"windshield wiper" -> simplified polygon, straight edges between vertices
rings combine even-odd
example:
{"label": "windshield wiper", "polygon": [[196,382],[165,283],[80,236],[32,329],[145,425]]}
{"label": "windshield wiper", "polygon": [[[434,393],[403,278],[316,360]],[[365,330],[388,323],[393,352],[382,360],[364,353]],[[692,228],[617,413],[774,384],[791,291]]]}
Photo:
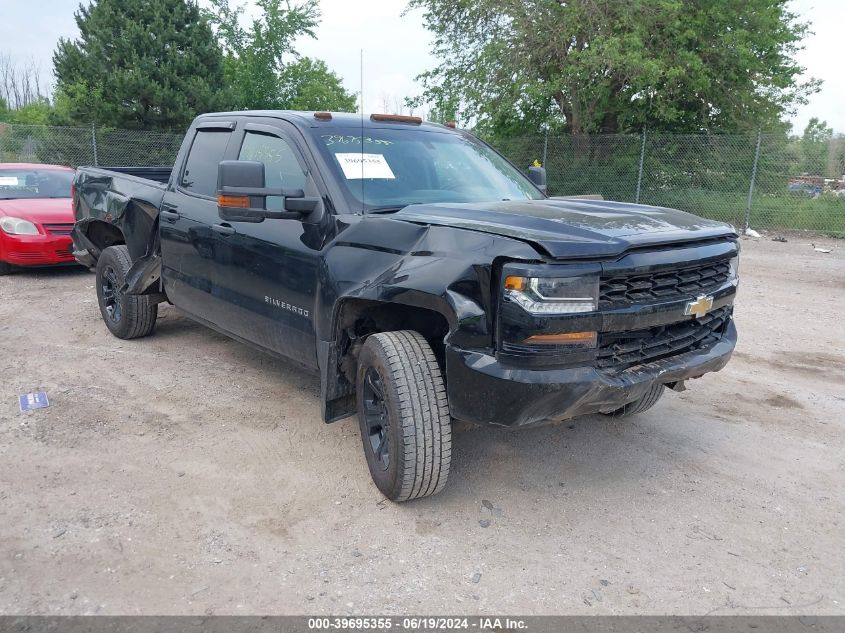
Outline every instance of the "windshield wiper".
{"label": "windshield wiper", "polygon": [[367,214],[372,213],[383,214],[397,212],[414,203],[408,203],[408,204],[385,206],[371,208],[366,211]]}
{"label": "windshield wiper", "polygon": [[397,212],[409,206],[417,204],[428,204],[424,202],[414,202],[410,202],[399,205],[389,205],[371,208],[366,210],[366,214],[373,213],[378,213],[380,214]]}

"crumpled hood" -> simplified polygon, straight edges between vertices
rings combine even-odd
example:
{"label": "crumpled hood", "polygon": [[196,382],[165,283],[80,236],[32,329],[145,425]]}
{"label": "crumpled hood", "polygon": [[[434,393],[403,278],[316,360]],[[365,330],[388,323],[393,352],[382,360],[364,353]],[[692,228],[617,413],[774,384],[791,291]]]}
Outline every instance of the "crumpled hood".
{"label": "crumpled hood", "polygon": [[36,198],[0,199],[0,217],[5,216],[17,217],[36,223],[74,223],[74,216],[70,197],[66,198]]}
{"label": "crumpled hood", "polygon": [[702,218],[679,210],[617,202],[581,199],[546,199],[542,200],[508,201],[481,203],[447,203],[411,205],[394,214],[391,218],[422,224],[438,225],[479,231],[530,242],[553,258],[610,256],[619,254],[632,247],[699,240],[722,236],[736,236],[735,231],[730,225]]}

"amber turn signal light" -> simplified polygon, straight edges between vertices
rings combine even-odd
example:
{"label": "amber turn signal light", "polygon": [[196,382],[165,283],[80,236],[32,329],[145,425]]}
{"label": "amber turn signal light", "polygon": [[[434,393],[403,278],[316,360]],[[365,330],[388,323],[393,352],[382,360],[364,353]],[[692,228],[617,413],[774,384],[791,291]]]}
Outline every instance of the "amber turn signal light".
{"label": "amber turn signal light", "polygon": [[250,201],[248,196],[242,196],[222,195],[218,195],[218,206],[232,208],[250,208]]}
{"label": "amber turn signal light", "polygon": [[532,335],[525,339],[525,343],[536,344],[563,345],[580,345],[595,346],[597,339],[597,333],[594,331],[586,331],[582,332],[578,332]]}
{"label": "amber turn signal light", "polygon": [[507,276],[504,285],[505,289],[512,290],[523,290],[526,285],[526,278],[518,276]]}

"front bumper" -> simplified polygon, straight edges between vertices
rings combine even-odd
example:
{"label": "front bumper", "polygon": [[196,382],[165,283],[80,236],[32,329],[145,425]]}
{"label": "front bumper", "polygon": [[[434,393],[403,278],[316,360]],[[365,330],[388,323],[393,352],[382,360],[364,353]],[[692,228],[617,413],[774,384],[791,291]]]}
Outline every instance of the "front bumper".
{"label": "front bumper", "polygon": [[0,231],[0,261],[17,266],[43,266],[76,263],[72,251],[72,241],[69,235],[42,234],[34,235],[9,235]]}
{"label": "front bumper", "polygon": [[726,365],[736,344],[737,333],[732,319],[721,339],[708,349],[692,351],[638,366],[614,374],[603,372],[592,367],[581,367],[566,369],[528,369],[508,367],[498,362],[492,355],[447,346],[446,357],[448,398],[452,417],[474,423],[507,426],[523,426],[599,412],[609,412],[639,398],[655,383],[672,383],[720,370]]}

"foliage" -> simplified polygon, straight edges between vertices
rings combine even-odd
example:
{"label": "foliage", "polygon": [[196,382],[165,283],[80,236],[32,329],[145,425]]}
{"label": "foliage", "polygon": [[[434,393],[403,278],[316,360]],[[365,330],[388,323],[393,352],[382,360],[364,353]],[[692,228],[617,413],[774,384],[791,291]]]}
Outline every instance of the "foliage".
{"label": "foliage", "polygon": [[793,59],[807,30],[782,0],[704,0],[696,3],[679,0],[554,0],[410,0],[409,8],[423,8],[427,25],[434,35],[433,51],[443,63],[420,77],[426,90],[416,103],[428,101],[436,111],[458,103],[461,119],[496,137],[538,132],[545,126],[575,134],[653,130],[741,132],[772,125],[819,86],[814,80],[800,84],[798,76],[803,70]]}
{"label": "foliage", "polygon": [[304,57],[284,67],[280,75],[280,100],[286,109],[344,112],[356,111],[356,95],[347,92],[342,85],[340,78],[328,69],[327,65],[322,61]]}
{"label": "foliage", "polygon": [[230,90],[233,109],[279,109],[352,110],[355,105],[355,97],[343,88],[340,78],[328,69],[324,62],[300,57],[294,48],[295,40],[302,36],[314,37],[320,14],[317,0],[307,0],[298,4],[276,0],[259,0],[255,3],[262,13],[253,20],[249,28],[244,28],[241,23],[243,7],[232,8],[227,0],[210,0],[214,9],[204,14],[215,27],[225,54],[225,78]]}
{"label": "foliage", "polygon": [[0,122],[25,125],[47,125],[52,109],[52,107],[48,100],[42,97],[41,99],[31,102],[26,105],[13,109],[8,108],[4,100],[0,97]]}
{"label": "foliage", "polygon": [[831,140],[833,136],[833,130],[824,122],[813,116],[809,121],[799,142],[800,154],[800,173],[811,175],[835,175],[828,173],[828,150],[831,145]]}
{"label": "foliage", "polygon": [[223,63],[222,54],[209,24],[192,0],[94,0],[86,7],[81,5],[75,15],[80,34],[76,41],[61,39],[53,58],[57,83],[55,124],[86,124],[92,122],[113,127],[154,129],[183,128],[199,113],[219,109],[223,82]]}
{"label": "foliage", "polygon": [[13,110],[8,110],[8,116],[4,119],[0,119],[10,123],[26,125],[47,125],[52,111],[52,106],[46,98],[43,98]]}

